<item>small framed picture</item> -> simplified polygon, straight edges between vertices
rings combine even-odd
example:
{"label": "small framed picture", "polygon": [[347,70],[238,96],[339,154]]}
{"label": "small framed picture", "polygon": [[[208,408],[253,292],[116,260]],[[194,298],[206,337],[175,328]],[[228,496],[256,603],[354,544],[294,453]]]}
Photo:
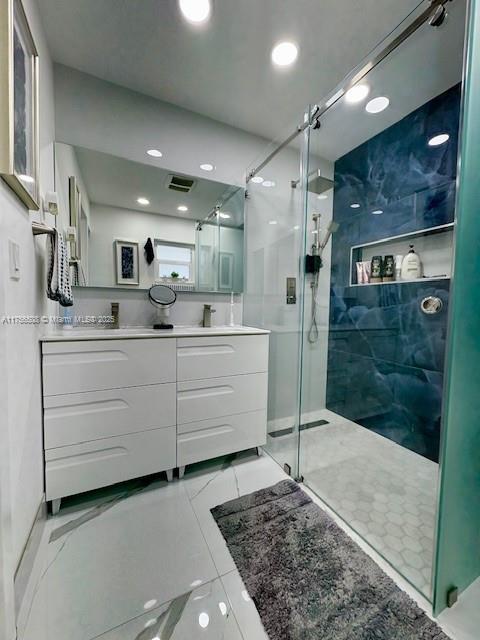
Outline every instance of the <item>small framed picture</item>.
{"label": "small framed picture", "polygon": [[115,242],[116,268],[117,280],[117,284],[122,285],[139,285],[139,247],[138,242],[117,239]]}
{"label": "small framed picture", "polygon": [[0,66],[0,174],[26,206],[31,210],[39,210],[38,111],[38,55],[21,0],[0,0],[0,58],[3,62]]}

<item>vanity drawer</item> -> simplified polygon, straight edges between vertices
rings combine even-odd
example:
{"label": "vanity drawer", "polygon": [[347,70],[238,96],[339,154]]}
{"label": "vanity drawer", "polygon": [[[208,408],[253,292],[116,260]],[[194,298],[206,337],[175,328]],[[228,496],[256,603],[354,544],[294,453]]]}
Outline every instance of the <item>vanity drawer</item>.
{"label": "vanity drawer", "polygon": [[266,426],[267,422],[266,409],[262,410],[185,424],[178,427],[177,444],[177,466],[183,466],[204,460],[246,449],[264,445],[266,441]]}
{"label": "vanity drawer", "polygon": [[44,401],[44,440],[46,449],[65,446],[93,440],[176,425],[176,385],[172,383],[70,394],[47,396]]}
{"label": "vanity drawer", "polygon": [[176,340],[171,338],[158,339],[97,340],[87,341],[57,342],[47,342],[43,344],[43,384],[45,396],[73,393],[170,382],[176,382]]}
{"label": "vanity drawer", "polygon": [[269,335],[243,335],[241,336],[222,336],[183,338],[177,340],[177,381],[184,381],[269,371],[268,370],[268,353]]}
{"label": "vanity drawer", "polygon": [[176,427],[167,428],[94,441],[45,451],[46,469],[46,499],[51,500],[87,491],[126,480],[174,468],[176,464]]}
{"label": "vanity drawer", "polygon": [[266,408],[267,402],[267,395],[268,375],[264,373],[252,374],[177,383],[177,424],[181,424]]}

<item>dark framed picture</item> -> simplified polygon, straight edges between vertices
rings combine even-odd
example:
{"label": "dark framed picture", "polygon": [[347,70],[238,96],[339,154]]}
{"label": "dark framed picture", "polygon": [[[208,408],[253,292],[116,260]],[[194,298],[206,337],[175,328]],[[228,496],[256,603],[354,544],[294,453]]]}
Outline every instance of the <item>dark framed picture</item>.
{"label": "dark framed picture", "polygon": [[117,284],[122,285],[139,285],[139,247],[138,242],[116,239],[115,244],[116,266]]}
{"label": "dark framed picture", "polygon": [[0,0],[0,56],[2,63],[0,67],[0,174],[26,206],[32,210],[39,210],[38,113],[38,55],[21,0]]}

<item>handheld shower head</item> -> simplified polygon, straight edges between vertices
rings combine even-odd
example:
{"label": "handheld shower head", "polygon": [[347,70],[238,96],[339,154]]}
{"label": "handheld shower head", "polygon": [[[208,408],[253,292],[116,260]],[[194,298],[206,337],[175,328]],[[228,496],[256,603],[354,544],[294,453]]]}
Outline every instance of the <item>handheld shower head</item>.
{"label": "handheld shower head", "polygon": [[320,246],[322,250],[325,248],[332,234],[336,232],[339,228],[339,224],[338,223],[331,220],[327,228],[326,233],[322,242]]}

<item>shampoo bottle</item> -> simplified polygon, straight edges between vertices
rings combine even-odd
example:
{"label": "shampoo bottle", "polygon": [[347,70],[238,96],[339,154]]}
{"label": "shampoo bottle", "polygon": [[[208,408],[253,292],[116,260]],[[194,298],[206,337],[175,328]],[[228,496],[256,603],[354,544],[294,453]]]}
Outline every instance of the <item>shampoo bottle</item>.
{"label": "shampoo bottle", "polygon": [[422,276],[422,267],[421,262],[419,256],[415,253],[413,244],[411,244],[409,252],[405,255],[402,262],[401,275],[402,280],[411,280],[420,279]]}

